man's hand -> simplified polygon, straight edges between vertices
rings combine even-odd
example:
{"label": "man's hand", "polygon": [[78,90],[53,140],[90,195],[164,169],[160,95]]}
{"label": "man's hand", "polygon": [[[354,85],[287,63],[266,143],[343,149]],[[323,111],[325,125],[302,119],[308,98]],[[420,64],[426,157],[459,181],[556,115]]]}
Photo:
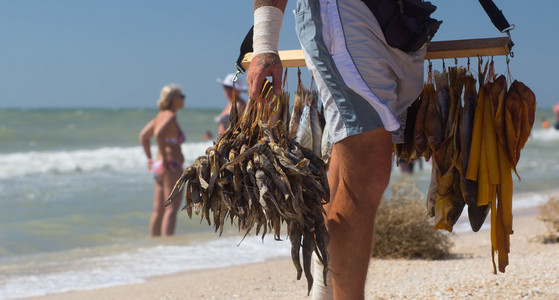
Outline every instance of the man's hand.
{"label": "man's hand", "polygon": [[262,88],[267,76],[271,76],[274,87],[274,93],[277,95],[281,94],[282,78],[282,64],[278,54],[278,44],[280,31],[287,0],[254,0],[254,16],[253,57],[247,74],[248,92],[249,99],[256,100],[259,98]]}
{"label": "man's hand", "polygon": [[255,100],[259,98],[264,82],[267,76],[271,76],[274,87],[274,93],[277,95],[281,94],[282,78],[282,69],[283,69],[281,61],[278,54],[273,53],[264,53],[252,58],[247,75],[248,95],[250,99]]}

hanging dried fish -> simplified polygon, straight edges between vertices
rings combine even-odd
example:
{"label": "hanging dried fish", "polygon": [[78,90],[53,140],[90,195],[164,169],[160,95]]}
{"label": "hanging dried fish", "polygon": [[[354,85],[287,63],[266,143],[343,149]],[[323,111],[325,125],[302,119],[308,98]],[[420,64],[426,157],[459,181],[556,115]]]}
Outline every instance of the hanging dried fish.
{"label": "hanging dried fish", "polygon": [[477,103],[477,92],[475,87],[476,79],[471,75],[467,76],[465,81],[464,104],[463,114],[461,119],[460,130],[462,165],[463,174],[462,179],[462,191],[465,202],[470,206],[477,205],[477,182],[469,180],[464,177],[467,170],[470,154],[470,148],[472,141],[472,137],[474,122],[474,114]]}
{"label": "hanging dried fish", "polygon": [[[427,109],[430,101],[426,97],[428,96],[424,93],[427,85],[424,85],[424,88],[420,96],[420,99],[418,105],[417,112],[415,117],[414,132],[414,143],[415,151],[417,156],[423,156],[427,148],[427,139],[425,131],[425,121]],[[426,159],[429,158],[425,155]]]}
{"label": "hanging dried fish", "polygon": [[[471,227],[473,231],[478,231],[491,211],[491,241],[494,270],[504,272],[508,262],[508,255],[510,251],[510,236],[513,232],[512,227],[512,193],[513,189],[512,172],[516,172],[516,167],[521,151],[528,139],[533,125],[536,106],[535,94],[520,81],[514,81],[508,89],[505,77],[495,75],[493,62],[487,64],[482,68],[481,59],[478,68],[479,91],[476,91],[476,81],[473,75],[467,75],[465,69],[458,67],[450,67],[448,73],[435,72],[436,90],[432,82],[432,69],[429,65],[429,76],[420,97],[407,112],[415,115],[407,118],[407,122],[414,122],[413,142],[409,131],[404,145],[395,146],[395,152],[399,159],[409,159],[413,153],[432,162],[432,173],[426,203],[428,215],[434,218],[435,228],[451,231],[466,203]],[[495,254],[497,254],[497,264],[495,264]],[[461,97],[463,89],[463,104]]]}

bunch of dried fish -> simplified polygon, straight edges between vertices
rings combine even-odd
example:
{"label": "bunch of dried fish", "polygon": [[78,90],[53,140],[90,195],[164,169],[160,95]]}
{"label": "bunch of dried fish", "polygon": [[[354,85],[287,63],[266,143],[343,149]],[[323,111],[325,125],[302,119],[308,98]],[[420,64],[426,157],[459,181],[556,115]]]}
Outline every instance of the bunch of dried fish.
{"label": "bunch of dried fish", "polygon": [[[315,251],[324,265],[324,276],[326,276],[328,263],[327,247],[329,238],[323,219],[323,204],[329,201],[329,190],[326,174],[326,165],[317,154],[301,145],[288,135],[287,125],[289,121],[288,111],[289,96],[286,92],[280,96],[268,97],[272,86],[266,82],[260,99],[248,102],[246,110],[241,120],[237,120],[236,105],[232,105],[232,121],[230,126],[214,145],[206,150],[206,155],[198,157],[184,172],[176,184],[166,204],[170,204],[182,190],[186,189],[186,209],[190,218],[193,210],[211,225],[213,221],[216,232],[219,228],[221,234],[226,219],[230,220],[232,224],[237,221],[240,228],[246,229],[245,237],[254,227],[257,235],[262,231],[262,239],[267,232],[273,232],[275,240],[280,240],[281,225],[285,222],[287,226],[287,234],[292,246],[291,254],[299,280],[304,270],[310,292],[313,280],[310,268],[312,251]],[[302,128],[307,125],[293,121],[291,128]],[[301,268],[299,249],[302,248],[303,264]]]}
{"label": "bunch of dried fish", "polygon": [[300,77],[300,70],[299,72],[299,81],[295,97],[289,128],[289,137],[297,141],[302,146],[313,151],[318,156],[328,163],[332,149],[332,145],[329,141],[328,136],[328,132],[324,130],[325,124],[323,112],[318,109],[318,95],[316,91],[311,89],[306,89],[302,83]]}
{"label": "bunch of dried fish", "polygon": [[[492,62],[487,70],[487,63],[484,69],[479,64],[479,95],[475,88],[476,79],[462,68],[452,67],[440,73],[435,72],[434,79],[436,86],[432,83],[431,70],[428,82],[419,98],[408,110],[408,124],[412,125],[413,130],[406,128],[404,145],[397,147],[399,159],[411,160],[421,156],[432,161],[432,175],[426,202],[428,213],[435,221],[435,229],[444,229],[451,232],[465,205],[468,205],[468,214],[472,231],[478,231],[491,210],[491,230],[492,254],[498,253],[498,269],[503,273],[507,264],[510,250],[510,234],[512,234],[512,171],[516,172],[516,165],[520,157],[520,152],[527,140],[533,125],[536,103],[534,94],[522,83],[514,80],[507,92],[507,84],[504,76],[496,77]],[[495,273],[497,268],[494,263]]]}
{"label": "bunch of dried fish", "polygon": [[299,114],[299,121],[291,122],[289,130],[289,134],[302,146],[313,151],[317,156],[322,157],[322,130],[319,119],[318,106],[318,96],[316,92],[307,90],[304,86],[300,86],[296,94],[293,110],[294,113],[291,119],[292,121],[297,120],[296,118]]}
{"label": "bunch of dried fish", "polygon": [[433,171],[437,183],[435,187],[434,198],[429,198],[428,204],[433,205],[433,209],[429,212],[435,217],[435,229],[444,229],[450,231],[460,216],[465,205],[460,186],[460,174],[462,174],[462,165],[460,161],[460,145],[459,126],[462,113],[462,106],[460,98],[464,84],[465,72],[464,68],[449,68],[448,77],[445,69],[442,74],[435,73],[435,81],[437,85],[437,101],[441,108],[441,120],[443,130],[442,141],[439,148],[434,147],[433,164]]}
{"label": "bunch of dried fish", "polygon": [[[469,161],[465,179],[477,181],[477,208],[484,208],[485,216],[490,206],[491,216],[491,232],[492,254],[498,253],[498,269],[503,273],[508,263],[508,253],[510,253],[510,236],[513,232],[512,227],[512,194],[513,188],[512,171],[516,172],[516,165],[519,159],[521,150],[529,137],[534,121],[534,117],[536,106],[535,96],[531,90],[519,81],[514,81],[507,90],[506,78],[502,75],[495,79],[490,71],[489,82],[481,86],[476,111]],[[498,271],[494,262],[494,272]]]}

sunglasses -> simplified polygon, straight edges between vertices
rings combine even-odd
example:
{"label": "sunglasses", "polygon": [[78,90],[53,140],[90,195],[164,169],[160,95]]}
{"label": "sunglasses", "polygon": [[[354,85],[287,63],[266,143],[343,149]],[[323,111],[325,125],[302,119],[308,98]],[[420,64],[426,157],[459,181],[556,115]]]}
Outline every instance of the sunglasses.
{"label": "sunglasses", "polygon": [[184,100],[186,98],[185,94],[180,94],[179,97]]}

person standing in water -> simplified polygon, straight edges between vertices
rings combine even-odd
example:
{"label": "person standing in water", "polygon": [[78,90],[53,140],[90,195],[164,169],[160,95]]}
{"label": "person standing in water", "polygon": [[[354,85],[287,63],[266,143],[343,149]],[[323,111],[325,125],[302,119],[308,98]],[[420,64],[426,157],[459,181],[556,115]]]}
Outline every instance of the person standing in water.
{"label": "person standing in water", "polygon": [[546,119],[547,118],[543,117],[541,118],[542,124],[542,128],[546,129],[550,128],[550,124],[549,123]]}
{"label": "person standing in water", "polygon": [[556,119],[554,124],[554,128],[557,130],[559,130],[559,103],[557,103],[553,108],[553,110],[556,116]]}
{"label": "person standing in water", "polygon": [[[232,106],[233,98],[233,80],[236,75],[232,73],[227,75],[224,79],[216,79],[217,83],[221,84],[223,88],[225,97],[227,98],[228,102],[226,106],[223,110],[215,119],[216,123],[218,123],[218,135],[221,135],[229,127],[230,119],[230,111]],[[247,89],[243,82],[241,78],[237,78],[237,80],[234,85],[235,87],[235,96],[237,103],[237,107],[238,115],[242,117],[246,103],[244,99],[240,97],[241,94],[247,91]]]}
{"label": "person standing in water", "polygon": [[[152,172],[155,182],[155,186],[153,204],[153,212],[150,221],[150,233],[152,237],[159,236],[169,236],[174,234],[176,223],[177,214],[181,201],[173,201],[170,206],[165,207],[164,204],[174,185],[181,175],[184,158],[181,149],[181,145],[186,139],[177,121],[176,112],[184,107],[185,96],[179,86],[171,84],[162,88],[157,104],[160,111],[151,121],[146,124],[139,134],[139,138],[147,158],[147,167]],[[155,161],[152,159],[150,139],[154,136],[158,149],[157,157]]]}

